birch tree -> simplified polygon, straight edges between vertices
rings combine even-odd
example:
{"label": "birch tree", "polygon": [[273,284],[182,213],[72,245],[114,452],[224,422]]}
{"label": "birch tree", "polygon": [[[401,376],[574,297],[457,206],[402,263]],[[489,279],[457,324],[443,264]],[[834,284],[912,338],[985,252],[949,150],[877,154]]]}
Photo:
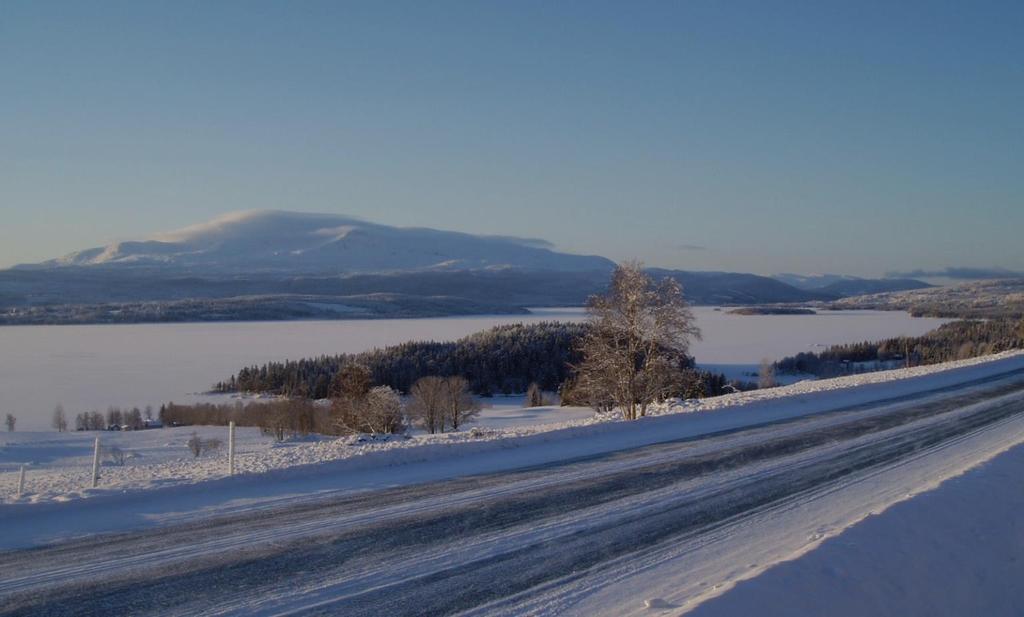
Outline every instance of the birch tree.
{"label": "birch tree", "polygon": [[407,410],[410,416],[419,423],[430,433],[444,432],[445,426],[445,392],[447,387],[443,378],[435,376],[427,376],[416,381],[410,389],[410,396]]}
{"label": "birch tree", "polygon": [[58,430],[58,432],[62,432],[66,431],[68,427],[68,423],[65,411],[62,405],[58,404],[54,410],[52,420],[52,425],[54,429]]}
{"label": "birch tree", "polygon": [[526,397],[526,407],[539,407],[544,405],[544,400],[543,393],[539,386],[535,381],[528,386]]}
{"label": "birch tree", "polygon": [[457,430],[466,422],[478,415],[480,411],[480,405],[470,394],[468,381],[460,376],[453,376],[444,379],[444,405],[446,421],[453,430]]}
{"label": "birch tree", "polygon": [[683,386],[690,342],[701,337],[693,316],[684,298],[681,286],[675,279],[666,278],[656,284],[643,270],[640,263],[631,262],[616,267],[607,294],[590,297],[587,308],[589,327],[581,343],[583,360],[578,367],[577,387],[581,388],[596,407],[616,406],[620,409],[624,418],[631,420],[644,416],[650,403],[666,398]]}
{"label": "birch tree", "polygon": [[771,360],[767,359],[763,359],[758,370],[758,388],[762,389],[769,388],[773,388],[777,386],[775,367]]}
{"label": "birch tree", "polygon": [[402,402],[397,392],[388,386],[378,386],[371,389],[366,396],[362,421],[363,426],[371,433],[378,434],[392,434],[401,432],[404,428]]}

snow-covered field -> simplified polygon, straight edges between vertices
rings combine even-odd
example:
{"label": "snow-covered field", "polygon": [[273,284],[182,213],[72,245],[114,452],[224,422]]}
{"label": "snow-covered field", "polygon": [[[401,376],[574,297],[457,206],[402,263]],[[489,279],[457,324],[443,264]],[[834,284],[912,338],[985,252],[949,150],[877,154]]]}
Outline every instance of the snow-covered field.
{"label": "snow-covered field", "polygon": [[[0,501],[43,502],[68,500],[130,489],[154,488],[218,478],[226,475],[228,431],[226,427],[212,426],[172,427],[129,432],[85,431],[59,433],[55,431],[23,431],[0,433]],[[413,431],[410,437],[375,438],[368,435],[338,439],[314,435],[291,437],[281,443],[252,427],[236,428],[236,473],[248,474],[350,458],[362,454],[426,444],[443,444],[485,439],[492,440],[503,435],[518,435],[569,426],[595,416],[590,408],[549,406],[529,408],[524,406],[524,396],[499,396],[484,400],[484,410],[468,431],[431,436],[421,431]],[[98,489],[90,489],[94,441],[98,436],[101,444],[101,483]],[[220,446],[195,458],[187,445],[193,433],[203,441],[219,440]],[[20,499],[14,496],[21,466],[25,466],[28,480],[24,496]],[[109,452],[115,448],[125,457],[119,462]]]}

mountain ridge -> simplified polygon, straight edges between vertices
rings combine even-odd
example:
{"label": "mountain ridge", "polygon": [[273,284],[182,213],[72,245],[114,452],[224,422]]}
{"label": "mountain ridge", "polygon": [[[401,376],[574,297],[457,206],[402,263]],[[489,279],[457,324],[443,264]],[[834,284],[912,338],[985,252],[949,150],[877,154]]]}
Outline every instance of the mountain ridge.
{"label": "mountain ridge", "polygon": [[74,252],[40,263],[15,266],[24,269],[43,269],[73,266],[88,267],[140,267],[216,274],[238,272],[343,273],[347,274],[429,270],[459,270],[512,268],[545,269],[566,271],[611,270],[615,263],[603,257],[556,252],[550,243],[539,239],[473,234],[420,227],[395,227],[369,222],[351,216],[270,210],[234,212],[182,229],[154,234],[143,240],[127,240]]}
{"label": "mountain ridge", "polygon": [[805,291],[816,292],[837,297],[844,297],[877,293],[902,291],[928,288],[934,286],[926,282],[910,278],[897,278],[889,277],[878,279],[863,278],[849,275],[825,274],[804,275],[789,273],[781,273],[770,277]]}
{"label": "mountain ridge", "polygon": [[[614,262],[603,257],[558,253],[544,240],[503,236],[482,236],[423,228],[388,227],[341,215],[266,211],[255,211],[230,214],[174,231],[75,252],[56,259],[0,271],[0,323],[114,323],[180,320],[347,318],[389,315],[418,316],[496,312],[515,314],[528,307],[577,306],[606,289]],[[829,301],[878,286],[870,280],[830,275],[824,286],[802,289],[775,278],[745,273],[647,268],[654,278],[671,277],[679,281],[689,302],[698,305],[754,305]],[[359,312],[324,310],[324,305],[358,304]]]}

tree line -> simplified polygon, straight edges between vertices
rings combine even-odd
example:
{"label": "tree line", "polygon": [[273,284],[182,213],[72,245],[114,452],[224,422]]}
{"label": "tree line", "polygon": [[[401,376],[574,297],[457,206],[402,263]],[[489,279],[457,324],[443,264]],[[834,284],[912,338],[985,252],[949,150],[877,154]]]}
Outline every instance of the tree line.
{"label": "tree line", "polygon": [[467,380],[471,391],[481,396],[524,392],[531,383],[536,383],[544,390],[555,391],[569,375],[570,365],[581,361],[576,344],[587,326],[571,323],[543,322],[529,325],[519,324],[499,326],[450,342],[419,341],[409,342],[356,354],[344,354],[282,362],[274,362],[245,368],[212,388],[218,392],[257,392],[313,399],[333,398],[338,388],[337,377],[345,366],[359,365],[368,369],[373,383],[407,393],[418,379],[427,376],[461,376]]}
{"label": "tree line", "polygon": [[[75,418],[75,430],[79,431],[94,430],[107,430],[113,428],[124,428],[128,430],[140,430],[147,427],[147,421],[154,420],[154,410],[148,405],[143,411],[137,407],[123,410],[116,406],[110,406],[105,414],[99,411],[94,411],[78,413]],[[58,404],[52,418],[52,427],[61,432],[67,430],[68,424],[63,406]]]}
{"label": "tree line", "polygon": [[[522,393],[535,383],[540,390],[561,393],[563,404],[589,404],[588,397],[582,394],[577,367],[582,366],[590,324],[554,322],[498,326],[451,342],[409,342],[356,354],[345,354],[271,363],[244,368],[228,379],[213,385],[216,392],[256,392],[292,397],[316,399],[336,399],[340,386],[338,379],[346,366],[359,366],[367,368],[373,385],[387,386],[401,393],[409,393],[416,382],[425,377],[463,377],[471,393],[481,396]],[[684,352],[672,358],[680,372],[671,389],[671,396],[699,397],[722,394],[729,382],[724,375],[697,370],[693,359]]]}
{"label": "tree line", "polygon": [[382,435],[403,433],[411,425],[418,425],[430,433],[458,430],[480,413],[480,404],[471,396],[467,380],[458,376],[443,377],[427,376],[416,381],[405,399],[389,386],[373,384],[369,370],[360,365],[351,364],[345,366],[334,380],[336,388],[330,401],[316,401],[306,398],[284,398],[270,401],[228,404],[201,403],[190,405],[167,404],[160,407],[160,419],[167,425],[225,425],[233,421],[238,426],[258,426],[263,433],[282,441],[288,435],[317,433],[328,435],[372,434]]}
{"label": "tree line", "polygon": [[806,373],[821,377],[828,377],[871,370],[926,365],[981,356],[1024,347],[1024,320],[1008,319],[962,320],[948,323],[919,337],[896,337],[879,341],[837,345],[820,352],[806,352],[782,359],[776,363],[777,371],[788,373]]}

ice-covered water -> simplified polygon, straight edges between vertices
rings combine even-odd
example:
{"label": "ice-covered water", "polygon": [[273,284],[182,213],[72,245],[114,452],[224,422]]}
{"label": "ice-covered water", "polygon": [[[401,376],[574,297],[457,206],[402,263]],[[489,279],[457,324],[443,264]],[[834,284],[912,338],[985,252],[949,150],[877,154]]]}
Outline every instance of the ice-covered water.
{"label": "ice-covered water", "polygon": [[[119,325],[113,326],[16,326],[0,328],[0,415],[11,412],[18,417],[19,430],[47,429],[54,405],[62,402],[71,418],[75,413],[114,405],[127,406],[194,401],[217,380],[227,377],[242,366],[270,361],[365,350],[370,348],[418,339],[451,340],[498,324],[552,320],[577,320],[583,317],[582,309],[540,309],[528,316],[483,316],[425,319]],[[811,315],[765,316],[737,316],[705,306],[694,309],[705,338],[692,349],[700,363],[734,373],[741,367],[755,365],[763,358],[776,358],[825,345],[903,335],[918,335],[936,327],[944,320],[912,318],[903,312],[849,311]]]}

